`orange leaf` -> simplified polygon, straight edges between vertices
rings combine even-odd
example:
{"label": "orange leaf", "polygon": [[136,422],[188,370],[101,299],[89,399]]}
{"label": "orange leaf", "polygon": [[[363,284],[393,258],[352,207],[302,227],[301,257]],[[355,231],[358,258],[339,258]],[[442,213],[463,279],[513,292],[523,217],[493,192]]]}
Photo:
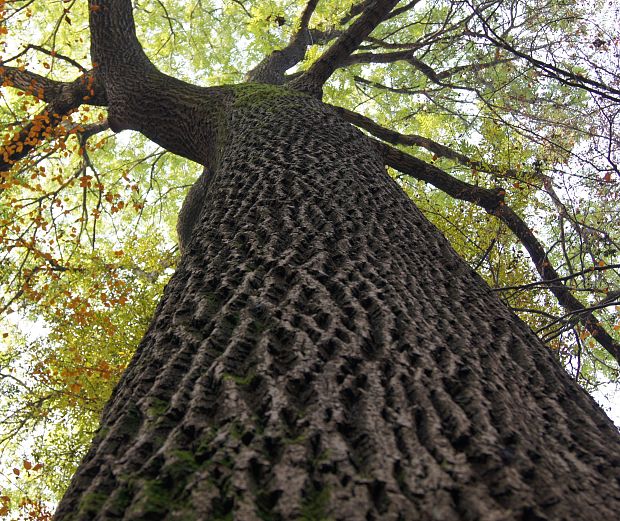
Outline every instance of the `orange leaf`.
{"label": "orange leaf", "polygon": [[23,466],[26,470],[30,470],[32,467],[32,463],[30,461],[26,460],[23,461]]}
{"label": "orange leaf", "polygon": [[16,468],[12,468],[13,472],[16,476],[19,476],[20,474],[20,470]]}

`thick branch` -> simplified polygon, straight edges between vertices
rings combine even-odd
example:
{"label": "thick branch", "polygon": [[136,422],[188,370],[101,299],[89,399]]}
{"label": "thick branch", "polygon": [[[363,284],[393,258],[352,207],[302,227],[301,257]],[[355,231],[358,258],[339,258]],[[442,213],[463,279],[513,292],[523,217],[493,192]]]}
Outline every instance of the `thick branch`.
{"label": "thick branch", "polygon": [[392,63],[398,61],[408,60],[412,58],[413,54],[418,48],[417,45],[415,48],[383,53],[359,52],[351,55],[342,60],[340,66],[342,67],[355,64],[376,63]]}
{"label": "thick branch", "polygon": [[91,53],[99,76],[105,85],[108,101],[108,121],[112,130],[116,132],[126,129],[136,130],[169,151],[207,166],[213,155],[211,149],[215,142],[217,111],[221,109],[223,97],[229,96],[229,90],[221,88],[208,88],[198,87],[161,73],[148,59],[136,37],[130,0],[90,0]]}
{"label": "thick branch", "polygon": [[473,203],[485,209],[490,213],[500,206],[504,206],[504,190],[499,188],[491,190],[475,186],[455,178],[437,167],[388,145],[375,141],[383,148],[386,165],[415,178],[429,183],[455,198]]}
{"label": "thick branch", "polygon": [[365,116],[341,107],[331,106],[344,119],[386,142],[396,145],[418,146],[426,149],[432,152],[438,156],[454,160],[463,165],[481,170],[483,166],[481,162],[471,160],[469,157],[431,139],[415,134],[402,134],[382,126]]}
{"label": "thick branch", "polygon": [[310,93],[320,98],[322,93],[322,87],[327,80],[346,58],[350,56],[370,33],[380,24],[391,10],[398,2],[398,0],[376,0],[373,4],[366,8],[360,16],[335,42],[304,74],[289,83],[292,88]]}
{"label": "thick branch", "polygon": [[308,29],[309,21],[318,3],[318,0],[309,0],[301,16],[299,29],[294,33],[286,47],[280,50],[276,50],[267,56],[253,69],[246,76],[246,80],[250,82],[281,84],[285,83],[285,72],[298,63],[304,58],[307,47],[311,43],[310,33]]}
{"label": "thick branch", "polygon": [[71,82],[63,82],[50,79],[30,71],[8,66],[0,66],[0,81],[3,86],[10,86],[32,95],[43,101],[60,105],[64,104],[78,106],[83,103],[94,105],[106,105],[107,103],[102,83],[96,83],[92,69]]}
{"label": "thick branch", "polygon": [[137,38],[133,16],[131,0],[89,0],[91,41],[91,57],[95,65],[105,72],[112,68],[117,71],[142,70],[153,66],[144,52]]}
{"label": "thick branch", "polygon": [[620,363],[620,345],[611,337],[592,313],[576,299],[565,285],[557,282],[561,278],[548,258],[545,250],[528,226],[503,200],[504,190],[492,191],[472,185],[456,179],[438,168],[384,143],[376,142],[384,150],[385,164],[405,174],[429,183],[455,198],[475,203],[497,217],[509,227],[526,249],[538,272],[543,280],[555,282],[549,288],[559,302],[567,311],[578,314],[580,322],[599,344],[604,348]]}

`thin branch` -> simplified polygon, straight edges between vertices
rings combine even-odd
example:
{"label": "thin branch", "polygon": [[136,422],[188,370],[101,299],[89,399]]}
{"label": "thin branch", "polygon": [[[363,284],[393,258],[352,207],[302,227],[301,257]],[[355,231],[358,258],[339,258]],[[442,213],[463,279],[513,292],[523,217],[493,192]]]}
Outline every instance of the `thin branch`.
{"label": "thin branch", "polygon": [[432,152],[438,156],[454,160],[465,166],[479,170],[484,170],[482,163],[471,159],[469,157],[431,139],[415,134],[402,134],[382,126],[378,124],[371,119],[355,112],[341,107],[330,106],[343,118],[353,124],[367,131],[371,134],[389,143],[396,145],[418,146],[426,149]]}
{"label": "thin branch", "polygon": [[[484,35],[481,35],[495,45],[526,61],[545,73],[546,75],[559,81],[564,84],[582,89],[596,94],[606,99],[616,102],[620,102],[620,90],[598,81],[593,80],[582,75],[569,71],[535,58],[529,54],[522,52],[507,42],[502,35],[498,35],[488,22],[482,15],[479,9],[472,4],[471,6],[484,27]],[[473,31],[470,35],[475,36],[481,36]]]}
{"label": "thin branch", "polygon": [[565,276],[552,279],[538,281],[521,285],[509,286],[498,288],[494,288],[493,291],[500,291],[523,290],[532,288],[543,285],[552,284],[559,282],[563,282],[590,273],[612,269],[616,269],[620,268],[620,264],[609,264],[611,265],[597,266],[593,266],[584,270]]}

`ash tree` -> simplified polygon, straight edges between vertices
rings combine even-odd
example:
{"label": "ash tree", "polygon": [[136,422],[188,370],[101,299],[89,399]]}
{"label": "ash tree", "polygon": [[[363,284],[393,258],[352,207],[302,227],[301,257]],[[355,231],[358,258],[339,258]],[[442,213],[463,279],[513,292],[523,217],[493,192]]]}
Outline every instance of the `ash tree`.
{"label": "ash tree", "polygon": [[[287,40],[260,59],[247,51],[252,64],[243,80],[201,87],[163,72],[145,52],[136,34],[135,13],[130,0],[89,0],[88,5],[92,65],[73,81],[63,82],[18,66],[3,66],[4,83],[40,98],[46,107],[17,129],[3,148],[3,190],[13,190],[45,154],[60,153],[48,144],[75,134],[84,163],[75,178],[83,189],[82,224],[74,235],[86,234],[89,196],[107,197],[86,141],[103,131],[137,131],[165,150],[199,164],[204,170],[189,192],[179,216],[180,259],[143,338],[102,413],[101,426],[56,511],[54,519],[588,519],[613,518],[620,508],[620,444],[616,428],[531,329],[505,306],[526,306],[516,295],[501,300],[411,200],[424,198],[426,182],[443,192],[435,204],[452,197],[480,210],[459,224],[463,235],[483,213],[503,227],[471,264],[488,266],[485,276],[518,292],[525,288],[523,273],[511,287],[509,274],[524,268],[517,258],[509,269],[488,259],[507,256],[507,230],[513,233],[544,286],[553,300],[566,314],[548,317],[553,339],[575,329],[579,348],[586,337],[599,346],[611,371],[620,351],[605,314],[615,301],[615,239],[604,223],[589,223],[567,209],[553,184],[580,154],[572,146],[584,138],[582,120],[557,115],[560,100],[605,121],[587,135],[589,147],[606,153],[588,157],[591,179],[608,189],[597,208],[613,207],[615,182],[614,107],[620,97],[613,68],[598,67],[596,53],[585,56],[584,66],[569,66],[553,40],[578,13],[576,6],[489,3],[370,0],[352,4],[330,25],[313,24],[331,8],[310,0],[296,17],[273,10],[247,14],[291,29]],[[470,142],[444,144],[426,136],[388,129],[389,113],[382,112],[377,121],[347,106],[329,103],[348,82],[365,101],[386,92],[378,107],[398,94],[408,99],[391,116],[397,120],[433,121],[436,135],[456,117],[462,135],[473,125],[465,107],[478,107]],[[561,267],[519,213],[535,196],[509,198],[501,182],[510,179],[514,188],[544,186],[560,220]],[[35,248],[25,235],[11,247],[32,250],[40,263],[20,273],[26,282],[8,302],[37,293],[42,274],[84,273],[85,267]],[[68,117],[84,104],[106,108],[108,119],[81,124]],[[89,303],[72,295],[75,321],[90,321]],[[570,284],[578,280],[600,300],[581,302]],[[471,151],[480,135],[493,143],[479,158]],[[520,164],[511,164],[501,152],[521,145]],[[152,275],[135,265],[122,268],[137,280]],[[178,20],[161,5],[172,36]],[[421,97],[440,110],[425,118]],[[51,380],[57,373],[38,365],[35,373]],[[114,214],[124,208],[117,197],[109,194]],[[68,386],[77,396],[84,385],[76,381]],[[100,376],[111,372],[110,364],[96,366]],[[570,228],[581,240],[579,248],[570,240]],[[429,151],[415,157],[409,146]],[[95,250],[96,225],[88,238]],[[463,56],[447,50],[461,44]],[[57,191],[50,202],[62,207]]]}

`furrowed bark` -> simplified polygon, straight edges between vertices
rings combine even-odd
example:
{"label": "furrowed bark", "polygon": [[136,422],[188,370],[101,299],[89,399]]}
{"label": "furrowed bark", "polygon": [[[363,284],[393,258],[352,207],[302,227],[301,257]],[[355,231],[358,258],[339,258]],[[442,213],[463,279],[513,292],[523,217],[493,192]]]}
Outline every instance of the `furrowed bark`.
{"label": "furrowed bark", "polygon": [[311,97],[278,87],[231,87],[236,100],[229,106],[227,142],[212,172],[200,218],[144,340],[104,412],[100,432],[58,510],[55,519],[336,519],[435,519],[440,520],[611,519],[620,506],[620,443],[616,430],[595,403],[568,376],[530,330],[510,312],[455,252],[384,171],[382,149]]}

